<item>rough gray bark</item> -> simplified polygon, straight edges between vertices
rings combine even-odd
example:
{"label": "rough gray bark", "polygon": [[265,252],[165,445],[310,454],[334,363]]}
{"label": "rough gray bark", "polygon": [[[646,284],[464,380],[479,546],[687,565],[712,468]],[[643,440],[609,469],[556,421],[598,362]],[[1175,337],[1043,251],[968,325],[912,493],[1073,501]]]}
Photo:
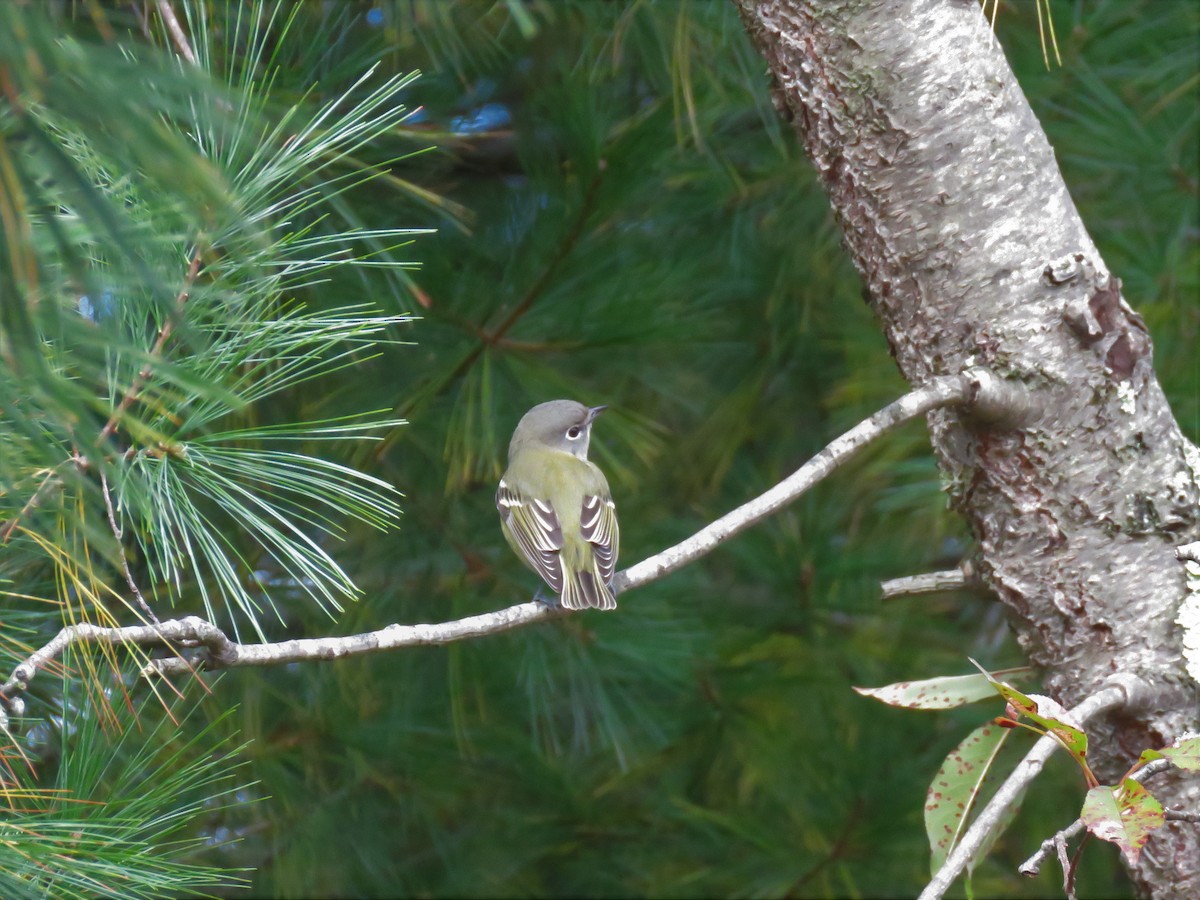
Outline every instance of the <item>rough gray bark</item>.
{"label": "rough gray bark", "polygon": [[[1200,484],[1196,449],[1182,436],[1152,370],[1150,336],[1107,271],[1074,207],[1045,136],[975,0],[734,0],[772,73],[777,107],[795,125],[823,181],[901,371],[913,385],[978,364],[1030,388],[1040,408],[1020,429],[979,428],[952,411],[930,413],[931,438],[957,509],[970,521],[978,542],[980,573],[1008,609],[1021,646],[1045,674],[1048,692],[1069,708],[1088,696],[1113,672],[1135,673],[1149,685],[1143,700],[1091,728],[1094,766],[1101,779],[1118,777],[1145,747],[1163,745],[1200,725],[1198,686],[1185,672],[1176,617],[1187,588],[1175,547],[1197,536]],[[1151,841],[1131,875],[1143,896],[1200,898],[1200,832],[1194,824],[1172,823]],[[1167,776],[1150,785],[1168,807],[1200,810],[1200,779]]]}

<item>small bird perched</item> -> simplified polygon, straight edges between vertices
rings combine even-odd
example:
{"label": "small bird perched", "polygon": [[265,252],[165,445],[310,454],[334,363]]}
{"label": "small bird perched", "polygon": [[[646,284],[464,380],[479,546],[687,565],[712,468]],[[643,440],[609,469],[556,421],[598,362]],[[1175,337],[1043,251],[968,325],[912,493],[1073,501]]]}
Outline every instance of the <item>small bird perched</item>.
{"label": "small bird perched", "polygon": [[587,457],[592,422],[606,407],[588,407],[570,400],[554,400],[534,406],[520,420],[510,442],[507,469],[498,485],[496,504],[504,535],[511,548],[560,596],[560,604],[567,609],[596,608],[610,610],[617,606],[612,584],[618,555],[619,533],[615,508],[605,476]]}

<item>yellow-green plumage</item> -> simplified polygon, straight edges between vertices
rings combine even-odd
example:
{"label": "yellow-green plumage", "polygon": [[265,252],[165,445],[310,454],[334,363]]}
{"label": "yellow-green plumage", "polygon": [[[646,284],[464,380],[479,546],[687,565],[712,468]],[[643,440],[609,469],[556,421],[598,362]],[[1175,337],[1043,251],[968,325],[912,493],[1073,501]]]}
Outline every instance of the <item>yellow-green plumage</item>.
{"label": "yellow-green plumage", "polygon": [[509,448],[509,464],[497,491],[496,502],[505,538],[514,551],[558,593],[563,607],[614,609],[617,604],[612,586],[619,546],[619,533],[614,506],[604,474],[586,458],[591,422],[603,408],[589,408],[572,401],[550,401],[530,410],[518,425]]}

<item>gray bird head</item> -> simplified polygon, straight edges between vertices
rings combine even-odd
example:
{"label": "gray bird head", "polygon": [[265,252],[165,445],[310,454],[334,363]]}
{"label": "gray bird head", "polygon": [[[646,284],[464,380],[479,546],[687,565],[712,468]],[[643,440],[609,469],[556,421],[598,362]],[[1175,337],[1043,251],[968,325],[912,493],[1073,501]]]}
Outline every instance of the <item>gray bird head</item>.
{"label": "gray bird head", "polygon": [[509,455],[511,459],[517,446],[523,444],[547,447],[571,454],[581,459],[587,458],[592,421],[607,407],[601,406],[590,408],[572,400],[554,400],[537,405],[528,411],[519,422],[510,442]]}

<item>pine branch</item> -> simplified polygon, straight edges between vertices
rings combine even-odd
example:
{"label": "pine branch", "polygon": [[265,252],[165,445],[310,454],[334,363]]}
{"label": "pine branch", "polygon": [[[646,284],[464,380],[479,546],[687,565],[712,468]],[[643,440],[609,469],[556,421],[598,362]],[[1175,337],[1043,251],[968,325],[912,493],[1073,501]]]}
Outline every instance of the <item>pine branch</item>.
{"label": "pine branch", "polygon": [[[81,643],[165,647],[175,655],[151,660],[142,673],[163,675],[246,666],[262,666],[309,660],[328,660],[419,645],[440,644],[489,635],[566,615],[563,609],[532,601],[497,611],[439,624],[390,625],[376,632],[248,645],[233,641],[218,627],[196,616],[146,625],[107,628],[86,624],[69,626],[15,668],[13,674],[0,689],[0,699],[15,711],[16,693],[23,692],[36,673],[70,646]],[[616,590],[623,591],[652,582],[702,557],[730,538],[789,504],[855,456],[863,447],[916,417],[942,407],[963,407],[965,414],[994,421],[1008,421],[1027,412],[1028,402],[1021,387],[1001,381],[985,370],[971,370],[961,375],[940,377],[898,399],[830,443],[792,475],[754,499],[713,522],[685,540],[617,574]]]}
{"label": "pine branch", "polygon": [[[182,315],[183,309],[188,300],[191,289],[200,270],[202,258],[201,248],[198,244],[193,252],[184,278],[184,282],[175,300],[173,314],[166,319],[160,328],[154,344],[150,352],[151,357],[156,358],[161,355],[174,329],[176,317]],[[147,362],[138,373],[97,437],[96,445],[103,444],[115,431],[123,416],[138,398],[143,388],[153,372],[152,362]]]}
{"label": "pine branch", "polygon": [[1025,402],[1017,390],[984,370],[972,370],[962,375],[939,377],[901,397],[833,441],[794,473],[761,495],[706,526],[688,539],[619,573],[615,582],[619,591],[647,583],[675,571],[709,552],[720,544],[792,502],[849,460],[868,444],[910,420],[938,408],[967,404],[973,414],[995,421],[1025,414]]}
{"label": "pine branch", "polygon": [[167,28],[172,40],[181,56],[193,65],[197,65],[197,59],[194,51],[173,9],[168,0],[157,0],[157,9]]}

